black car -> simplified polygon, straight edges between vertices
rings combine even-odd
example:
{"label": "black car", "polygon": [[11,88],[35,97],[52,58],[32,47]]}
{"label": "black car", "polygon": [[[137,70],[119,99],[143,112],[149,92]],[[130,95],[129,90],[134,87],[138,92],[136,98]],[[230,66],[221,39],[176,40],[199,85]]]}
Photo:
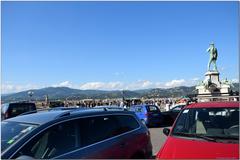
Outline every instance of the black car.
{"label": "black car", "polygon": [[5,119],[14,117],[26,112],[35,111],[36,111],[36,107],[35,103],[29,102],[17,102],[13,103],[9,103],[3,104],[1,106],[1,120],[4,120]]}
{"label": "black car", "polygon": [[162,114],[164,117],[164,124],[167,125],[172,125],[174,122],[176,118],[180,112],[186,105],[187,104],[180,104],[182,105],[177,105],[169,110],[170,111],[162,112]]}
{"label": "black car", "polygon": [[127,158],[141,158],[143,159],[152,157],[152,146],[150,138],[150,134],[147,128],[136,116],[133,112],[125,111],[112,111],[102,108],[96,109],[68,109],[40,111],[36,113],[24,115],[2,121],[1,124],[1,158],[4,159],[53,159],[86,159],[90,158],[99,159],[107,159],[116,158],[120,159]]}

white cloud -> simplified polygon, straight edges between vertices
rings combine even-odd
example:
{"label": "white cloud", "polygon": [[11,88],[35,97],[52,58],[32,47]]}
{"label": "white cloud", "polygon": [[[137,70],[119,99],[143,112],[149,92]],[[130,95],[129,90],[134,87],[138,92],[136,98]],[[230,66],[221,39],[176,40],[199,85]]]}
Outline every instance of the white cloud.
{"label": "white cloud", "polygon": [[38,89],[43,87],[37,85],[31,84],[25,84],[21,85],[23,84],[19,85],[21,84],[4,83],[1,85],[1,93],[12,93],[19,92],[32,89]]}
{"label": "white cloud", "polygon": [[[64,81],[57,84],[51,85],[47,85],[43,86],[43,85],[23,84],[15,84],[7,82],[7,83],[2,84],[1,89],[2,93],[12,93],[33,89],[37,89],[51,86],[56,87],[66,87],[87,90],[85,89],[104,90],[123,90],[121,89],[130,90],[144,89],[153,88],[168,88],[180,86],[191,86],[196,85],[198,79],[197,78],[193,78],[189,80],[180,79],[174,80],[172,80],[168,82],[154,82],[147,80],[140,80],[128,83],[120,82],[119,81],[113,82],[89,82],[82,84],[73,84],[72,82],[68,81]],[[237,79],[232,80],[237,82]]]}
{"label": "white cloud", "polygon": [[69,81],[66,81],[62,82],[58,84],[53,85],[53,87],[73,87],[73,86]]}
{"label": "white cloud", "polygon": [[131,84],[125,84],[125,88],[123,89],[136,90],[134,89],[139,89],[152,88],[154,85],[154,83],[148,80],[138,80],[138,81],[130,83]]}
{"label": "white cloud", "polygon": [[102,82],[90,82],[80,85],[80,88],[78,89],[99,89],[108,90],[112,90],[121,89],[123,87],[123,83],[119,82],[110,82],[106,83]]}
{"label": "white cloud", "polygon": [[165,85],[167,87],[174,87],[186,85],[186,80],[182,79],[178,80],[173,80],[169,82],[166,82]]}

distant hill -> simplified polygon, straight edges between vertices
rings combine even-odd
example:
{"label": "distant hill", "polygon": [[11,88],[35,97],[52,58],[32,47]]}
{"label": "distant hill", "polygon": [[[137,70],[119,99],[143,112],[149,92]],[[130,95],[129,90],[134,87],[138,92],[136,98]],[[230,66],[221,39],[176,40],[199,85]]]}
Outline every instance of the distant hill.
{"label": "distant hill", "polygon": [[[124,94],[125,99],[126,98],[142,98],[140,97],[149,98],[174,97],[177,97],[196,94],[195,86],[188,87],[184,86],[180,86],[182,87],[177,87],[165,89],[159,88],[148,89],[134,90],[135,91],[124,90],[123,92],[119,90],[112,91],[94,90],[84,90],[74,89],[66,87],[51,87],[39,89],[31,90],[32,91],[34,92],[32,99],[37,100],[44,100],[46,95],[48,95],[49,100],[81,99],[97,99],[118,98],[122,98]],[[28,100],[29,98],[28,93],[30,90],[26,90],[28,91],[24,91],[16,93],[10,94],[6,94],[1,96],[3,102],[18,101]],[[233,86],[232,90],[234,91],[238,91],[239,93],[239,83],[234,83]]]}
{"label": "distant hill", "polygon": [[[123,91],[113,91],[93,90],[84,90],[74,89],[66,87],[48,87],[48,88],[29,90],[11,94],[3,95],[2,96],[2,101],[6,102],[13,101],[18,101],[29,100],[29,97],[28,92],[30,91],[34,92],[32,99],[37,100],[44,100],[46,95],[48,95],[49,100],[74,99],[84,99],[93,98],[98,99],[115,98],[119,98],[123,97],[122,92]],[[132,91],[124,91],[124,96],[131,98],[141,96],[137,93]]]}

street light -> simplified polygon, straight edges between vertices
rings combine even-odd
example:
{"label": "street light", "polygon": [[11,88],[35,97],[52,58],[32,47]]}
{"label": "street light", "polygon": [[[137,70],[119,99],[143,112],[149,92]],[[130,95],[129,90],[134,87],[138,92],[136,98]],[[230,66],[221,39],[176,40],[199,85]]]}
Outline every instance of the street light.
{"label": "street light", "polygon": [[31,99],[34,93],[33,91],[29,91],[28,93],[29,97],[29,101],[31,101]]}
{"label": "street light", "polygon": [[122,99],[124,103],[124,90],[122,90]]}

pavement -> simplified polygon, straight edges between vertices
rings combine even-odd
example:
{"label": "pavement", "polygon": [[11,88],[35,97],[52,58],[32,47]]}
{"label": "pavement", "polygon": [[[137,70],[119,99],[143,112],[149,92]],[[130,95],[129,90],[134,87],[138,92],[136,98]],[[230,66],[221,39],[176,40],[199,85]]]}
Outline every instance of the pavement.
{"label": "pavement", "polygon": [[[156,155],[157,153],[165,142],[167,138],[167,136],[163,134],[163,128],[165,127],[160,127],[158,128],[149,128],[150,133],[151,137],[151,140],[153,148],[153,155]],[[168,126],[167,128],[169,128]]]}

